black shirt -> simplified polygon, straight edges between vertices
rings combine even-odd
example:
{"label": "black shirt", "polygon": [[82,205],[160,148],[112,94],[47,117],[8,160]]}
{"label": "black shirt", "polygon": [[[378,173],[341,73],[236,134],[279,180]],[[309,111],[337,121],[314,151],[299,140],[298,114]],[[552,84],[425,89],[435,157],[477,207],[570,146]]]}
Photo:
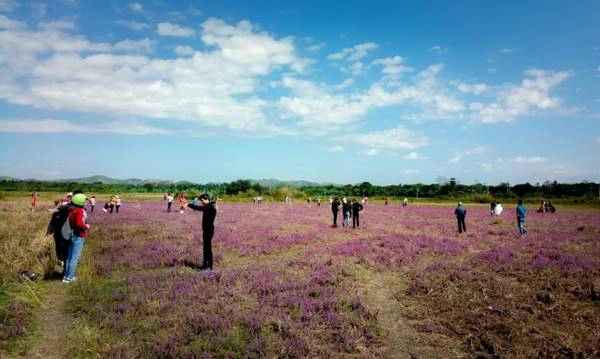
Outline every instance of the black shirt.
{"label": "black shirt", "polygon": [[356,202],[352,203],[352,210],[354,215],[358,215],[359,213],[363,208],[362,204],[358,203],[359,202]]}
{"label": "black shirt", "polygon": [[217,210],[212,202],[206,205],[200,205],[200,206],[192,204],[188,204],[188,207],[194,210],[201,211],[203,212],[202,227],[203,230],[214,230],[214,220],[216,216]]}

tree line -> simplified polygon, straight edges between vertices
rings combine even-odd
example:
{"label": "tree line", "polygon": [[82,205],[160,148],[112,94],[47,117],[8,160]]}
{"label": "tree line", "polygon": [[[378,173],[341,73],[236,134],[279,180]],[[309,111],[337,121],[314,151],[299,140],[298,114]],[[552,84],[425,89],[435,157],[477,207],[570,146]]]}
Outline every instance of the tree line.
{"label": "tree line", "polygon": [[123,184],[56,182],[25,180],[0,180],[0,191],[39,192],[67,192],[78,188],[86,193],[178,193],[182,192],[193,193],[208,193],[217,195],[238,196],[246,197],[260,194],[280,199],[288,195],[296,198],[308,196],[349,196],[431,198],[453,198],[469,196],[479,198],[481,203],[491,198],[507,199],[514,198],[578,198],[582,200],[594,200],[599,198],[599,184],[590,182],[572,183],[558,183],[557,181],[532,184],[526,183],[511,185],[505,182],[494,185],[487,185],[479,183],[470,185],[462,184],[453,178],[432,184],[402,184],[382,186],[364,182],[358,184],[336,185],[331,184],[323,185],[310,185],[293,188],[287,187],[267,188],[254,181],[241,179],[226,183],[216,183],[198,184],[186,182],[178,183],[147,183],[139,185]]}

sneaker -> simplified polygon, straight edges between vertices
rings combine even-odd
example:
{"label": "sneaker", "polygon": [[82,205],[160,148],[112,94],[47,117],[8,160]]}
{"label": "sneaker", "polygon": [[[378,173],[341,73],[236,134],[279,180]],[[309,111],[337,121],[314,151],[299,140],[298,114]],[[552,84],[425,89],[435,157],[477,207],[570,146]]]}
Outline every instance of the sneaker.
{"label": "sneaker", "polygon": [[68,278],[63,278],[62,282],[65,283],[71,283],[71,280],[67,279]]}
{"label": "sneaker", "polygon": [[208,273],[212,272],[212,268],[211,267],[207,267],[201,270],[203,273]]}
{"label": "sneaker", "polygon": [[107,209],[103,208],[102,210],[105,212],[108,212]]}
{"label": "sneaker", "polygon": [[69,280],[72,282],[74,282],[78,280],[78,277],[75,276]]}

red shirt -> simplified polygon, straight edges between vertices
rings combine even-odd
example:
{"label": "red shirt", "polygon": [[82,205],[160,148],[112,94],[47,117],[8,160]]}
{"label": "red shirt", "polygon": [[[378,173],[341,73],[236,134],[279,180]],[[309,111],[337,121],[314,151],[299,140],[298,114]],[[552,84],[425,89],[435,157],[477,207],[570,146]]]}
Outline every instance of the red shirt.
{"label": "red shirt", "polygon": [[85,238],[87,233],[88,227],[85,223],[84,218],[85,217],[83,208],[75,207],[69,214],[69,223],[72,229],[74,234],[80,237]]}

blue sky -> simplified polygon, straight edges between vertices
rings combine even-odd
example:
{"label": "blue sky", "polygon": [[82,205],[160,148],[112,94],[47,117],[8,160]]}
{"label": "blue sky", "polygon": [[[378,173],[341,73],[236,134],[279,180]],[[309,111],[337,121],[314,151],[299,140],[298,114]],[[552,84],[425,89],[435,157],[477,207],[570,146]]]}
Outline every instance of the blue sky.
{"label": "blue sky", "polygon": [[154,178],[212,183],[243,178],[301,179],[321,182],[386,184],[434,182],[440,177],[455,177],[463,183],[484,183],[600,180],[600,21],[600,1],[506,1],[493,4],[479,1],[435,1],[406,3],[391,1],[97,1],[76,0],[34,1],[0,0],[0,175],[45,179],[80,177],[99,174],[117,178]]}

